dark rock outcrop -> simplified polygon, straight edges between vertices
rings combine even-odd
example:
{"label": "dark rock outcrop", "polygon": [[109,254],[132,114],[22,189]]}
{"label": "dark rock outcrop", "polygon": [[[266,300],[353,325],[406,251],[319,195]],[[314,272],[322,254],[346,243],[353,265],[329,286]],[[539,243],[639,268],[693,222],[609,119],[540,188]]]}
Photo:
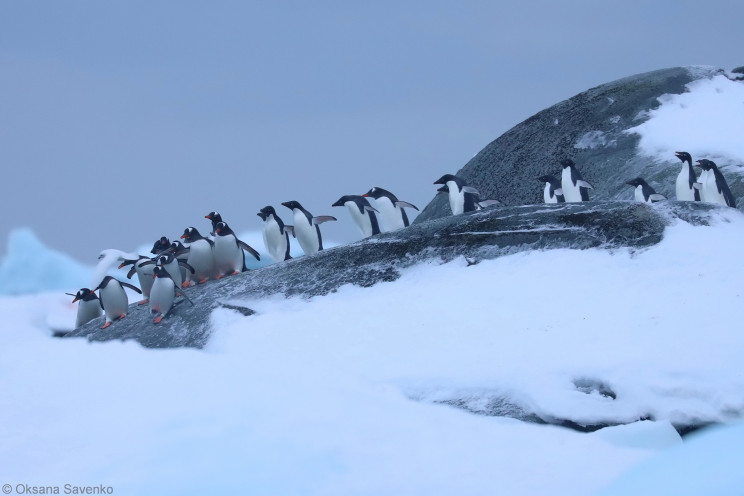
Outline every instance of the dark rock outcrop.
{"label": "dark rock outcrop", "polygon": [[[478,189],[483,199],[498,199],[510,206],[541,203],[544,184],[537,182],[536,177],[548,174],[560,175],[560,159],[571,157],[581,170],[582,174],[595,188],[590,194],[591,199],[608,200],[631,200],[634,191],[624,183],[636,177],[643,177],[661,193],[671,199],[675,198],[675,181],[682,164],[671,153],[668,162],[657,162],[638,153],[639,135],[625,132],[648,119],[648,111],[659,107],[658,97],[667,94],[680,94],[686,91],[686,85],[694,80],[712,76],[724,71],[710,68],[692,67],[660,70],[625,78],[593,88],[538,113],[514,127],[489,144],[456,173]],[[422,222],[451,214],[446,194],[437,194],[414,222]],[[740,208],[744,209],[744,184],[741,177],[728,174],[727,180]],[[432,182],[439,174],[453,171],[439,171],[431,177]]]}
{"label": "dark rock outcrop", "polygon": [[204,347],[210,337],[210,312],[221,307],[249,315],[254,312],[244,302],[250,299],[277,294],[307,297],[327,294],[348,283],[365,287],[399,278],[403,269],[426,260],[449,261],[461,256],[473,263],[522,251],[561,248],[583,249],[600,247],[611,248],[623,247],[642,248],[658,243],[662,238],[665,226],[677,217],[694,224],[707,224],[712,212],[720,208],[712,205],[669,201],[654,205],[612,201],[575,204],[541,205],[496,208],[454,217],[450,216],[414,225],[400,231],[379,235],[351,244],[322,251],[315,255],[303,257],[261,268],[185,290],[195,305],[180,303],[171,315],[158,324],[154,324],[147,306],[130,305],[129,316],[104,330],[99,329],[104,319],[99,318],[70,333],[66,337],[86,337],[92,340],[134,339],[146,347]]}

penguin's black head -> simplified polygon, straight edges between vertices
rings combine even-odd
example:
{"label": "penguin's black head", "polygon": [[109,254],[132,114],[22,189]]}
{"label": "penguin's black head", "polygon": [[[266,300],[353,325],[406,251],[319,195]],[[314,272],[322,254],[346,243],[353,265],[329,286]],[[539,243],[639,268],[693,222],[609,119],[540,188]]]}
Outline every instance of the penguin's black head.
{"label": "penguin's black head", "polygon": [[635,187],[644,185],[646,182],[642,178],[638,177],[636,178],[626,182],[626,184]]}
{"label": "penguin's black head", "polygon": [[80,300],[87,301],[97,298],[96,294],[88,288],[83,288],[78,291],[76,295],[71,295],[70,293],[66,293],[74,297],[72,304]]}
{"label": "penguin's black head", "polygon": [[360,196],[356,195],[346,195],[341,197],[341,198],[331,205],[331,206],[336,207],[344,206],[346,202],[351,201],[356,203]]}
{"label": "penguin's black head", "polygon": [[153,270],[153,278],[169,278],[171,277],[167,270],[163,266],[159,265],[156,265]]}
{"label": "penguin's black head", "polygon": [[290,209],[302,209],[302,207],[300,203],[296,201],[286,201],[288,202],[283,202],[282,205]]}
{"label": "penguin's black head", "polygon": [[213,211],[208,214],[204,217],[214,222],[221,222],[222,220],[221,216],[218,212],[214,211]]}
{"label": "penguin's black head", "polygon": [[173,253],[176,257],[188,251],[188,247],[187,249],[180,241],[176,240],[171,243],[171,244],[167,251],[170,253]]}
{"label": "penguin's black head", "polygon": [[267,206],[263,208],[262,208],[257,215],[263,220],[265,221],[270,215],[276,215],[275,209],[271,206]]}
{"label": "penguin's black head", "polygon": [[159,239],[159,240],[155,242],[151,251],[152,254],[158,254],[169,247],[170,246],[170,242],[168,238],[164,236]]}
{"label": "penguin's black head", "polygon": [[687,162],[691,164],[692,162],[691,155],[687,152],[675,152],[675,156],[683,162]]}
{"label": "penguin's black head", "polygon": [[161,266],[167,265],[173,261],[175,256],[172,252],[168,252],[167,253],[160,255],[157,260],[157,264]]}
{"label": "penguin's black head", "polygon": [[227,223],[223,222],[218,222],[215,226],[215,234],[221,236],[226,236],[234,233],[230,227],[229,227]]}
{"label": "penguin's black head", "polygon": [[575,165],[573,161],[569,158],[565,158],[567,159],[563,159],[560,163],[564,169],[565,168],[570,167]]}
{"label": "penguin's black head", "polygon": [[183,239],[187,242],[191,242],[202,237],[198,230],[193,227],[189,227],[184,230],[183,236],[182,234],[181,239]]}
{"label": "penguin's black head", "polygon": [[710,170],[714,167],[716,167],[715,163],[707,159],[701,159],[697,161],[697,163],[698,167],[702,168],[704,170]]}
{"label": "penguin's black head", "polygon": [[432,184],[439,184],[443,185],[447,183],[449,181],[454,181],[457,183],[458,181],[463,182],[462,179],[454,175],[450,174],[445,174],[440,178]]}

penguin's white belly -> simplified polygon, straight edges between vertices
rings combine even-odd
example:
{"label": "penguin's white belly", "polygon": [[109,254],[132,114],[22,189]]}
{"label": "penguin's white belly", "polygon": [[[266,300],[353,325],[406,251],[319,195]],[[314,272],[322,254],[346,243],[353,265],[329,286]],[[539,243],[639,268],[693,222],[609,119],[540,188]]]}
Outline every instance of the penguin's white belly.
{"label": "penguin's white belly", "polygon": [[677,177],[676,182],[676,199],[682,201],[694,201],[694,189],[689,187],[689,175],[688,166],[689,165],[685,164],[680,172]]}
{"label": "penguin's white belly", "polygon": [[128,306],[128,297],[122,286],[117,282],[113,281],[108,283],[105,288],[100,290],[100,297],[103,304],[107,322],[108,321],[112,321],[127,314]]}
{"label": "penguin's white belly", "polygon": [[301,212],[294,215],[295,226],[294,227],[296,237],[304,253],[310,255],[319,252],[319,241],[316,226],[308,222],[307,217]]}
{"label": "penguin's white belly", "polygon": [[156,313],[167,314],[173,305],[175,297],[175,289],[174,282],[170,279],[166,277],[158,277],[155,280],[153,285],[149,302],[150,308],[152,313]]}
{"label": "penguin's white belly", "polygon": [[384,232],[392,231],[404,228],[405,226],[402,215],[402,209],[399,207],[395,207],[390,199],[386,197],[381,197],[375,200],[375,204],[379,212],[378,218],[381,224],[381,230]]}
{"label": "penguin's white belly", "polygon": [[371,220],[367,212],[361,213],[358,208],[354,202],[346,202],[345,205],[349,210],[351,214],[353,220],[361,232],[364,237],[368,237],[372,235],[372,229]]}
{"label": "penguin's white belly", "polygon": [[644,199],[643,189],[640,185],[635,188],[634,193],[634,199],[637,201],[642,202],[646,202],[645,197]]}
{"label": "penguin's white belly", "polygon": [[144,259],[140,262],[136,262],[135,267],[136,272],[138,277],[143,296],[146,298],[149,298],[150,292],[154,282],[154,265],[150,264],[143,266],[139,265],[149,260]]}
{"label": "penguin's white belly", "polygon": [[[173,282],[176,286],[181,287],[183,281],[181,273],[181,269],[176,258],[174,261],[164,266],[165,269],[172,278]],[[159,277],[155,280],[160,279]]]}
{"label": "penguin's white belly", "polygon": [[242,254],[242,250],[238,245],[236,238],[233,236],[217,236],[214,242],[214,254],[215,264],[218,274],[223,275],[242,270],[242,265],[243,259]]}
{"label": "penguin's white belly", "polygon": [[553,203],[557,203],[557,195],[553,195],[552,199],[550,193],[551,184],[550,183],[546,183],[544,190],[544,201],[546,204]]}
{"label": "penguin's white belly", "polygon": [[189,245],[190,250],[187,262],[194,270],[194,274],[188,273],[189,278],[198,281],[212,277],[214,270],[214,258],[211,245],[205,239],[199,239]]}
{"label": "penguin's white belly", "polygon": [[78,306],[76,322],[76,329],[93,319],[98,317],[103,313],[98,299],[94,299],[88,301],[80,300]]}
{"label": "penguin's white belly", "polygon": [[578,185],[574,185],[571,179],[571,167],[567,167],[562,170],[561,185],[565,201],[568,202],[582,202],[580,187]]}
{"label": "penguin's white belly", "polygon": [[726,205],[726,202],[724,197],[718,190],[716,183],[715,174],[711,171],[706,171],[705,182],[703,182],[703,186],[702,190],[704,193],[705,201],[707,202],[719,204]]}
{"label": "penguin's white belly", "polygon": [[264,225],[262,233],[265,246],[271,257],[276,263],[284,260],[287,250],[287,239],[286,235],[281,233],[281,230],[279,225],[271,215],[270,215],[264,223]]}
{"label": "penguin's white belly", "polygon": [[464,210],[465,196],[464,191],[460,191],[459,187],[457,185],[454,181],[447,181],[447,185],[449,190],[449,198],[451,210],[454,216],[455,215],[463,214]]}

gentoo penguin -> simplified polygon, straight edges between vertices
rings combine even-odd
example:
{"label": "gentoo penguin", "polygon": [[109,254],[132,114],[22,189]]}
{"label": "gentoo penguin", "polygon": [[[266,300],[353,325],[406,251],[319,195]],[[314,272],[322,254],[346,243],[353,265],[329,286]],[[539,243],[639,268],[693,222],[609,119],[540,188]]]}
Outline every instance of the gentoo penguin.
{"label": "gentoo penguin", "polygon": [[294,219],[294,230],[293,234],[297,239],[302,249],[306,255],[311,255],[323,249],[322,238],[319,225],[324,222],[338,220],[334,217],[330,216],[319,216],[315,217],[305,209],[296,201],[288,201],[281,204],[293,211]]}
{"label": "gentoo penguin", "polygon": [[701,188],[701,197],[702,201],[724,205],[736,208],[736,202],[730,190],[724,177],[714,162],[706,159],[697,160],[697,165],[705,171],[701,174],[699,183]]}
{"label": "gentoo penguin", "polygon": [[346,206],[349,210],[354,221],[364,237],[368,237],[377,234],[381,232],[376,214],[377,210],[373,208],[365,197],[358,195],[345,195],[331,205],[334,207]]}
{"label": "gentoo penguin", "polygon": [[214,211],[213,211],[209,213],[204,217],[210,220],[212,225],[212,229],[211,233],[214,237],[214,233],[216,228],[217,223],[222,222],[223,220],[221,216],[218,212]]}
{"label": "gentoo penguin", "polygon": [[151,313],[155,316],[154,323],[159,323],[172,309],[175,298],[176,290],[177,286],[172,278],[170,273],[162,266],[159,265],[154,267],[154,272],[153,276],[154,280],[150,301],[150,307]]}
{"label": "gentoo penguin", "polygon": [[78,328],[90,321],[98,317],[102,314],[102,308],[97,295],[88,288],[82,288],[74,295],[70,293],[65,293],[74,297],[72,304],[79,301],[75,327]]}
{"label": "gentoo penguin", "polygon": [[[177,287],[181,287],[184,279],[182,269],[193,274],[195,270],[184,260],[178,259],[173,251],[167,250],[156,259],[152,259],[142,264],[146,266],[153,265],[163,267],[170,275]],[[150,277],[154,284],[154,266],[150,269],[153,273]]]}
{"label": "gentoo penguin", "polygon": [[477,189],[467,185],[464,179],[451,174],[444,174],[441,178],[434,182],[434,184],[446,185],[449,196],[449,201],[451,209],[453,215],[458,215],[467,212],[474,211],[478,208],[475,205],[478,193]]}
{"label": "gentoo penguin", "polygon": [[676,179],[676,199],[682,201],[700,201],[700,191],[694,187],[697,180],[696,174],[693,167],[691,156],[688,152],[675,152],[675,154],[682,162],[682,168]]}
{"label": "gentoo penguin", "polygon": [[562,173],[561,187],[566,202],[574,202],[589,201],[588,189],[593,189],[592,185],[584,181],[580,173],[571,159],[564,159],[561,163],[563,168]]}
{"label": "gentoo penguin", "polygon": [[113,320],[119,320],[125,318],[128,308],[128,297],[124,288],[125,286],[141,294],[140,289],[128,283],[120,281],[111,276],[105,276],[102,282],[93,291],[100,290],[100,305],[104,310],[106,318],[106,323],[100,328],[103,329],[109,327]]}
{"label": "gentoo penguin", "polygon": [[635,200],[640,202],[651,203],[663,200],[667,200],[665,196],[656,193],[654,189],[642,178],[639,177],[625,183],[635,187],[634,196]]}
{"label": "gentoo penguin", "polygon": [[545,183],[544,192],[544,201],[546,204],[555,203],[563,203],[566,201],[561,187],[561,183],[555,176],[549,175],[539,176],[538,180]]}
{"label": "gentoo penguin", "polygon": [[179,240],[176,240],[171,243],[170,247],[163,253],[173,253],[179,261],[179,264],[182,282],[188,280],[188,272],[194,273],[193,267],[188,266],[187,262],[189,254],[189,248],[183,245]]}
{"label": "gentoo penguin", "polygon": [[167,237],[163,236],[155,242],[151,250],[151,254],[158,255],[170,247],[171,243]]}
{"label": "gentoo penguin", "polygon": [[188,245],[189,250],[186,262],[195,270],[193,274],[186,274],[187,278],[181,286],[186,287],[190,285],[192,280],[196,280],[200,284],[205,282],[215,274],[215,268],[213,250],[214,241],[202,236],[196,228],[192,227],[187,227],[181,237]]}
{"label": "gentoo penguin", "polygon": [[233,231],[226,222],[218,222],[215,227],[215,237],[213,250],[216,270],[218,279],[228,275],[238,274],[238,272],[247,270],[245,263],[245,255],[244,250],[249,252],[256,260],[260,260],[260,254],[246,243],[238,239]]}
{"label": "gentoo penguin", "polygon": [[414,205],[400,200],[391,192],[382,188],[376,187],[372,187],[367,193],[361,196],[374,198],[376,207],[379,211],[378,219],[382,225],[381,229],[386,232],[397,230],[409,226],[409,220],[404,208],[412,208],[418,211],[419,209]]}
{"label": "gentoo penguin", "polygon": [[264,222],[262,233],[265,246],[271,257],[275,262],[291,259],[290,252],[289,233],[293,231],[293,226],[289,226],[285,225],[280,217],[276,214],[275,209],[271,206],[266,206],[259,211],[258,215]]}
{"label": "gentoo penguin", "polygon": [[153,284],[153,269],[150,265],[154,263],[153,259],[140,255],[137,259],[126,259],[117,267],[120,269],[128,265],[133,265],[126,276],[129,280],[136,273],[138,278],[144,299],[137,303],[141,305],[147,303],[149,298],[151,288]]}

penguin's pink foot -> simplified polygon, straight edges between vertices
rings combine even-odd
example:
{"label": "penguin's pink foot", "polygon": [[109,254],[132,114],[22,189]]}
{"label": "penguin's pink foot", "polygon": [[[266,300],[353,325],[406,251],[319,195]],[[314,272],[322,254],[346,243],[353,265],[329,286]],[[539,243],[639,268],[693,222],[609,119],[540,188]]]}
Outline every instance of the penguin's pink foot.
{"label": "penguin's pink foot", "polygon": [[180,292],[176,292],[176,297],[178,297],[182,296]]}
{"label": "penguin's pink foot", "polygon": [[159,316],[155,318],[153,322],[156,323],[154,324],[160,323],[163,318],[163,315],[159,315]]}
{"label": "penguin's pink foot", "polygon": [[101,328],[101,329],[105,329],[109,327],[112,323],[113,322],[109,321],[105,323]]}
{"label": "penguin's pink foot", "polygon": [[216,280],[220,280],[222,278],[226,276],[224,275],[219,275],[215,277]]}
{"label": "penguin's pink foot", "polygon": [[182,287],[188,287],[192,285],[192,284],[190,280],[189,280],[182,282]]}
{"label": "penguin's pink foot", "polygon": [[140,301],[139,300],[138,305],[143,305],[148,303],[149,301],[149,299],[144,299]]}
{"label": "penguin's pink foot", "polygon": [[126,316],[126,314],[121,314],[118,319],[119,320],[121,320],[125,318]]}
{"label": "penguin's pink foot", "polygon": [[235,275],[239,273],[237,270],[232,273],[229,275]]}
{"label": "penguin's pink foot", "polygon": [[207,280],[206,278],[205,278],[203,279],[202,279],[197,283],[199,284],[203,284],[208,281]]}

